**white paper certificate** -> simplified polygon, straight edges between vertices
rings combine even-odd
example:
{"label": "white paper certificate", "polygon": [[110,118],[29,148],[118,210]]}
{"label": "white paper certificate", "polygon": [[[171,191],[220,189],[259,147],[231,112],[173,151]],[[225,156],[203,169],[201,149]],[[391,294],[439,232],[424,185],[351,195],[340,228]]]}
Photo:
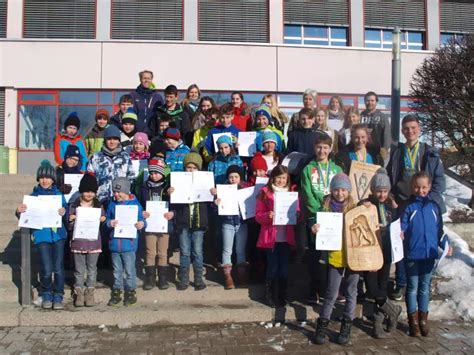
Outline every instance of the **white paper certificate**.
{"label": "white paper certificate", "polygon": [[168,233],[168,220],[164,216],[165,213],[169,212],[168,202],[164,201],[146,201],[146,211],[150,213],[150,217],[147,219],[147,223],[146,232],[164,233]]}
{"label": "white paper certificate", "polygon": [[228,136],[232,141],[232,134],[229,132],[225,132],[223,133],[217,133],[212,135],[213,137],[215,151],[217,154],[218,150],[217,141],[221,136]]}
{"label": "white paper certificate", "polygon": [[237,193],[237,185],[222,185],[216,184],[217,193],[217,197],[221,200],[218,206],[218,215],[239,215],[239,206],[238,201],[236,197]]}
{"label": "white paper certificate", "polygon": [[24,195],[23,199],[23,203],[28,207],[25,212],[20,214],[20,217],[18,226],[21,227],[36,229],[42,229],[43,227],[42,222],[42,218],[44,214],[42,205],[39,199],[35,196]]}
{"label": "white paper certificate", "polygon": [[214,201],[214,197],[210,191],[214,186],[214,173],[206,171],[192,171],[192,179],[193,189],[192,187],[194,193],[193,198],[193,202],[210,202]]}
{"label": "white paper certificate", "polygon": [[148,164],[147,160],[132,160],[132,170],[134,171],[135,177],[139,177],[137,176],[143,171],[148,170]]}
{"label": "white paper certificate", "polygon": [[397,220],[391,223],[390,226],[390,234],[391,248],[392,260],[392,264],[397,262],[403,259],[404,255],[403,242],[401,238],[401,230],[400,219],[397,219]]}
{"label": "white paper certificate", "polygon": [[255,131],[250,131],[248,132],[239,132],[238,141],[238,148],[239,156],[246,157],[253,157],[255,154],[257,150],[256,145],[256,138],[257,132]]}
{"label": "white paper certificate", "polygon": [[134,205],[117,205],[115,208],[115,219],[119,221],[115,228],[114,235],[115,238],[124,238],[135,239],[137,236],[137,230],[135,226],[138,220],[138,206]]}
{"label": "white paper certificate", "polygon": [[42,206],[43,212],[44,214],[42,218],[42,228],[60,228],[62,225],[62,216],[60,216],[58,211],[62,206],[62,199],[60,195],[43,195],[37,196]]}
{"label": "white paper certificate", "polygon": [[173,204],[187,204],[192,203],[194,198],[193,187],[193,176],[191,172],[170,172],[171,180],[170,184],[174,189],[173,193],[170,194],[170,202]]}
{"label": "white paper certificate", "polygon": [[268,183],[269,179],[268,177],[257,177],[256,180],[255,186],[258,191],[259,189],[259,191]]}
{"label": "white paper certificate", "polygon": [[329,250],[334,251],[342,249],[343,231],[343,213],[323,212],[317,212],[316,217],[317,222],[320,226],[319,231],[316,236],[316,250]]}
{"label": "white paper certificate", "polygon": [[244,220],[255,217],[256,211],[256,199],[259,191],[254,186],[252,187],[245,188],[237,191],[237,197],[240,211],[241,215]]}
{"label": "white paper certificate", "polygon": [[78,207],[76,211],[76,220],[74,226],[73,239],[80,239],[97,240],[100,226],[101,210],[100,208]]}
{"label": "white paper certificate", "polygon": [[80,182],[83,176],[83,174],[64,174],[64,184],[70,184],[72,188],[69,194],[65,195],[64,195],[66,202],[69,202],[72,196],[77,192],[78,192]]}
{"label": "white paper certificate", "polygon": [[274,212],[273,225],[296,225],[297,220],[298,194],[297,192],[277,192],[273,195],[275,196],[274,208]]}

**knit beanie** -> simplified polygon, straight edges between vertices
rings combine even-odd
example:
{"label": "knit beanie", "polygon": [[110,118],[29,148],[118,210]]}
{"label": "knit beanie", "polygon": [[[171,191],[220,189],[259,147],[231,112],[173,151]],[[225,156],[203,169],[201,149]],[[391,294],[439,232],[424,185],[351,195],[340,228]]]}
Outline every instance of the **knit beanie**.
{"label": "knit beanie", "polygon": [[130,183],[127,178],[123,177],[117,177],[119,178],[114,179],[112,183],[112,191],[115,192],[120,192],[128,194],[130,193],[130,189],[131,187]]}
{"label": "knit beanie", "polygon": [[266,171],[268,170],[268,166],[266,161],[264,158],[262,153],[261,152],[257,152],[252,159],[250,163],[250,169],[252,172],[256,172],[258,169]]}
{"label": "knit beanie", "polygon": [[264,104],[264,105],[259,106],[255,114],[255,117],[257,117],[261,115],[263,115],[268,119],[269,123],[272,123],[272,118],[270,110],[268,106]]}
{"label": "knit beanie", "polygon": [[165,164],[163,159],[153,158],[155,159],[150,159],[148,162],[148,169],[149,173],[155,172],[161,174],[159,175],[165,176]]}
{"label": "knit beanie", "polygon": [[184,167],[191,163],[197,166],[198,170],[201,170],[202,168],[202,162],[203,164],[202,157],[196,151],[192,150],[185,156],[184,161]]}
{"label": "knit beanie", "polygon": [[237,165],[232,165],[228,167],[226,173],[226,177],[228,178],[231,173],[235,173],[239,174],[241,181],[245,180],[244,179],[244,173],[243,168]]}
{"label": "knit beanie", "polygon": [[172,139],[178,141],[181,139],[181,135],[179,129],[170,127],[166,129],[164,133],[164,138],[167,139]]}
{"label": "knit beanie", "polygon": [[372,178],[370,184],[371,190],[374,191],[385,189],[390,190],[391,188],[390,178],[389,177],[386,169],[385,168],[381,168],[377,170],[375,174]]}
{"label": "knit beanie", "polygon": [[120,140],[121,133],[119,129],[114,125],[110,125],[105,129],[104,134],[104,139],[113,138],[119,138]]}
{"label": "knit beanie", "polygon": [[122,116],[122,124],[127,123],[131,123],[136,125],[137,121],[138,118],[136,113],[132,107],[128,108],[126,113]]}
{"label": "knit beanie", "polygon": [[66,149],[63,159],[65,160],[71,157],[75,157],[80,158],[80,153],[79,149],[76,145],[70,144],[69,144]]}
{"label": "knit beanie", "polygon": [[80,127],[80,120],[78,116],[77,112],[71,112],[64,122],[64,129],[65,129],[69,126],[73,126],[77,128],[79,131]]}
{"label": "knit beanie", "polygon": [[42,178],[46,177],[47,178],[51,178],[55,183],[56,181],[56,173],[55,168],[51,165],[50,161],[45,159],[40,164],[39,168],[37,170],[36,179],[39,183],[39,179]]}
{"label": "knit beanie", "polygon": [[229,144],[227,145],[232,146],[233,143],[231,138],[229,136],[225,135],[222,135],[224,136],[220,136],[217,140],[216,143],[218,147],[222,144]]}
{"label": "knit beanie", "polygon": [[92,192],[97,193],[98,189],[98,183],[96,177],[91,174],[87,173],[85,174],[84,174],[80,181],[79,188],[79,192],[81,193],[88,192]]}
{"label": "knit beanie", "polygon": [[278,138],[276,133],[270,130],[267,130],[263,132],[262,137],[262,144],[266,142],[273,142],[276,144],[278,144]]}
{"label": "knit beanie", "polygon": [[105,117],[109,123],[110,117],[108,110],[102,108],[97,110],[95,116],[95,120],[97,121],[99,117]]}
{"label": "knit beanie", "polygon": [[346,174],[342,173],[337,173],[332,179],[330,183],[330,189],[331,191],[339,189],[344,189],[350,192],[352,191],[352,186],[349,178]]}
{"label": "knit beanie", "polygon": [[136,132],[133,138],[133,142],[140,142],[144,144],[147,149],[148,149],[149,145],[148,135],[146,133],[140,132]]}

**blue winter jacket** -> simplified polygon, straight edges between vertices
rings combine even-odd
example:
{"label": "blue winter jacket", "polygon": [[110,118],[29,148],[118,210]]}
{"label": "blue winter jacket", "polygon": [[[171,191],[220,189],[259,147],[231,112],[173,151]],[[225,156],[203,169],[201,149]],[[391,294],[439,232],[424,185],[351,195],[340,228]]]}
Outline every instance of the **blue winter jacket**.
{"label": "blue winter jacket", "polygon": [[[61,228],[42,228],[44,229],[33,230],[33,240],[35,245],[42,243],[54,243],[62,239],[66,239],[67,237],[66,231],[63,223]],[[50,189],[45,189],[38,185],[34,189],[30,196],[48,195],[60,195],[62,200],[62,205],[65,209],[67,207],[67,203],[62,193],[58,189],[54,184]]]}
{"label": "blue winter jacket", "polygon": [[115,207],[118,205],[134,205],[138,206],[138,221],[144,221],[146,228],[146,222],[144,219],[142,214],[143,210],[141,205],[137,199],[134,195],[130,195],[130,199],[125,201],[116,201],[115,199],[111,200],[107,208],[106,216],[107,220],[107,226],[111,229],[110,234],[109,247],[111,252],[119,253],[132,251],[136,252],[138,245],[139,232],[137,229],[137,237],[133,239],[123,238],[115,238],[114,236],[115,228],[111,228],[110,222],[115,219]]}
{"label": "blue winter jacket", "polygon": [[238,135],[240,131],[233,125],[228,126],[230,127],[225,127],[221,125],[217,125],[219,126],[214,127],[209,131],[205,140],[205,147],[209,154],[214,155],[216,152],[214,147],[214,143],[213,134],[223,133],[230,132],[233,137],[238,138]]}
{"label": "blue winter jacket", "polygon": [[235,155],[229,155],[226,157],[219,153],[215,157],[215,159],[211,161],[208,167],[208,171],[212,171],[214,174],[214,179],[216,184],[222,184],[226,183],[227,179],[226,173],[228,168],[232,165],[237,165],[243,167],[242,161],[239,156]]}
{"label": "blue winter jacket", "polygon": [[438,246],[443,248],[447,238],[443,238],[443,224],[441,212],[439,205],[430,197],[418,197],[412,196],[409,203],[402,214],[401,221],[401,228],[404,233],[404,255],[407,260],[415,260],[434,259],[438,258]]}
{"label": "blue winter jacket", "polygon": [[184,171],[184,160],[185,156],[190,152],[190,148],[181,142],[179,146],[174,149],[167,148],[165,157],[165,161],[171,172],[180,171]]}
{"label": "blue winter jacket", "polygon": [[154,115],[158,107],[162,106],[164,104],[163,97],[154,89],[146,89],[140,84],[134,91],[130,92],[131,97],[132,95],[134,109],[137,114],[138,118],[136,128],[138,132],[144,132],[148,133],[148,122],[150,118]]}

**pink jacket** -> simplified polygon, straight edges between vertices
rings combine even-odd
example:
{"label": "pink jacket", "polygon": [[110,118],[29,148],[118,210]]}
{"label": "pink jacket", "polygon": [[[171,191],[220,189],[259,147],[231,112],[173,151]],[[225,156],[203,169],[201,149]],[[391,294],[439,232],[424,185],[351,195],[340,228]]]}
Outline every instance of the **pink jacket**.
{"label": "pink jacket", "polygon": [[[273,220],[269,218],[269,213],[274,210],[274,193],[270,191],[267,186],[266,186],[261,189],[260,195],[257,199],[256,208],[256,220],[261,226],[261,227],[257,243],[257,248],[272,249],[276,241],[277,226],[273,225]],[[293,225],[286,225],[286,231],[287,241],[290,246],[295,246],[295,234]],[[298,213],[300,210],[299,201],[298,203]],[[263,200],[262,200],[261,196],[265,196]],[[295,189],[291,188],[292,192]]]}

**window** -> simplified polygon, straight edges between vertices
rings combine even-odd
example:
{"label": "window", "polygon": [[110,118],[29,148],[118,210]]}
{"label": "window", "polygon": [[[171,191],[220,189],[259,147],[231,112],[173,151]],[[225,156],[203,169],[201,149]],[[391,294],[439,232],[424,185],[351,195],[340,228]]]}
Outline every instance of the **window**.
{"label": "window", "polygon": [[440,36],[440,45],[446,45],[449,40],[454,39],[461,40],[464,36],[464,34],[460,33],[441,33]]}
{"label": "window", "polygon": [[7,16],[7,1],[5,0],[0,0],[0,38],[6,38],[6,34]]}
{"label": "window", "polygon": [[[392,49],[392,30],[378,29],[365,29],[365,48],[375,48]],[[416,31],[401,31],[401,49],[408,50],[424,50],[424,32]]]}
{"label": "window", "polygon": [[317,45],[326,46],[347,46],[348,40],[347,41],[348,33],[347,28],[343,27],[322,26],[304,25],[288,25],[290,24],[284,26],[284,43],[289,44]]}

